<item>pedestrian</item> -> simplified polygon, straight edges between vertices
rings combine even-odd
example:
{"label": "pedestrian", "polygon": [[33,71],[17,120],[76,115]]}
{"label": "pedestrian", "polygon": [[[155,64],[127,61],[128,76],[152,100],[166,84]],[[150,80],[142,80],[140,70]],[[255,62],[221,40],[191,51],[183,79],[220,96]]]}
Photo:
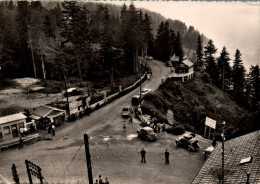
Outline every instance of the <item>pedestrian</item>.
{"label": "pedestrian", "polygon": [[98,179],[95,180],[97,181],[93,184],[99,184],[98,181]]}
{"label": "pedestrian", "polygon": [[21,126],[19,130],[20,131],[20,135],[23,136],[24,136],[24,128]]}
{"label": "pedestrian", "polygon": [[123,130],[126,130],[126,122],[124,120]]}
{"label": "pedestrian", "polygon": [[55,125],[53,123],[51,126],[52,134],[53,137],[55,134]]}
{"label": "pedestrian", "polygon": [[103,184],[102,176],[100,174],[99,177],[99,184]]}
{"label": "pedestrian", "polygon": [[163,123],[162,130],[162,132],[165,132],[165,123]]}
{"label": "pedestrian", "polygon": [[169,153],[167,149],[165,152],[165,164],[169,164]]}
{"label": "pedestrian", "polygon": [[129,123],[131,123],[133,122],[133,118],[131,113],[130,115],[129,118],[130,116]]}
{"label": "pedestrian", "polygon": [[104,184],[109,184],[109,181],[107,177],[106,176]]}
{"label": "pedestrian", "polygon": [[145,154],[146,156],[146,150],[145,152],[144,148],[142,148],[141,153],[141,163],[146,163]]}
{"label": "pedestrian", "polygon": [[52,132],[52,128],[50,124],[48,127],[48,134],[51,134]]}
{"label": "pedestrian", "polygon": [[212,145],[214,148],[216,145],[216,140],[217,139],[213,138]]}
{"label": "pedestrian", "polygon": [[20,149],[24,149],[23,148],[24,144],[23,146],[23,141],[21,137],[20,138],[19,143],[20,145]]}
{"label": "pedestrian", "polygon": [[158,127],[158,133],[160,133],[160,129],[161,129],[159,125]]}

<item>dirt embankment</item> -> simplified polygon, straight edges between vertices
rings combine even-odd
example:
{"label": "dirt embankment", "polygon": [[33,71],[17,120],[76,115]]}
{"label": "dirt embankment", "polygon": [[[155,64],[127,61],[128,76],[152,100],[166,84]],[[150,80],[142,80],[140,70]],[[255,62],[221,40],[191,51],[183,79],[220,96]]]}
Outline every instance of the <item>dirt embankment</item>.
{"label": "dirt embankment", "polygon": [[174,118],[177,124],[182,124],[185,128],[189,130],[194,131],[203,135],[204,131],[205,123],[205,118],[209,117],[217,121],[216,136],[220,136],[222,129],[221,123],[224,121],[226,122],[226,131],[228,135],[232,136],[236,128],[237,124],[241,121],[243,117],[247,115],[247,111],[237,105],[229,96],[230,95],[224,93],[209,82],[206,74],[198,74],[191,80],[184,83],[176,83],[171,79],[167,79],[160,87],[157,91],[146,97],[145,101],[143,105],[144,109],[151,109],[162,119],[166,120],[166,114],[168,109],[172,110],[174,114]]}

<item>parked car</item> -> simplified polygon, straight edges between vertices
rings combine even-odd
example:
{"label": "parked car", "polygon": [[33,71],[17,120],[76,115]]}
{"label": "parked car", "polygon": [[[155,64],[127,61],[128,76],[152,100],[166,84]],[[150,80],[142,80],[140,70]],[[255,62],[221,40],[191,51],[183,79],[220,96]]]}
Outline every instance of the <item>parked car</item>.
{"label": "parked car", "polygon": [[133,96],[131,101],[132,105],[135,105],[136,106],[140,104],[141,98],[140,100],[140,95],[135,95]]}
{"label": "parked car", "polygon": [[142,88],[144,89],[141,89],[141,93],[139,91],[139,96],[141,94],[142,98],[143,97],[151,92],[151,89],[146,88]]}
{"label": "parked car", "polygon": [[176,144],[177,147],[181,147],[185,148],[190,151],[198,151],[199,149],[198,140],[194,138],[195,136],[195,134],[191,133],[187,134],[183,134],[185,135],[179,137],[175,140]]}
{"label": "parked car", "polygon": [[64,95],[65,97],[70,96],[76,96],[84,94],[82,93],[84,92],[80,89],[74,88],[68,88],[66,93],[66,91],[65,90]]}
{"label": "parked car", "polygon": [[124,107],[122,110],[122,114],[121,112],[122,117],[129,117],[132,112],[132,108],[130,107]]}
{"label": "parked car", "polygon": [[216,147],[210,146],[208,148],[204,149],[204,158],[207,159],[211,153],[212,153],[215,148]]}
{"label": "parked car", "polygon": [[139,129],[138,129],[137,133],[139,138],[147,141],[153,141],[157,140],[157,135],[151,127],[143,127]]}

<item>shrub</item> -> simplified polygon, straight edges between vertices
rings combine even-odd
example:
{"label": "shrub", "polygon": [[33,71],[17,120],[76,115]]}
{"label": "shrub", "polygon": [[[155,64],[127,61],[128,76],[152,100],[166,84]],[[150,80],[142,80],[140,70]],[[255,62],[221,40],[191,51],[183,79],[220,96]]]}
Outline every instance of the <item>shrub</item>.
{"label": "shrub", "polygon": [[185,133],[185,129],[183,125],[176,125],[173,130],[172,133],[172,134],[176,135],[180,135],[184,133]]}

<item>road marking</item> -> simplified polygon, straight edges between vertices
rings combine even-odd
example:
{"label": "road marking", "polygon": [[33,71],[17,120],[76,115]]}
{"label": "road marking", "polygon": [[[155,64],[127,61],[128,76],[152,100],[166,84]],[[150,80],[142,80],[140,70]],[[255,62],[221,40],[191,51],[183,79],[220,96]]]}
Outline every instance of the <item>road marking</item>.
{"label": "road marking", "polygon": [[12,184],[12,183],[8,181],[8,180],[4,178],[2,174],[0,174],[1,179],[7,184]]}

